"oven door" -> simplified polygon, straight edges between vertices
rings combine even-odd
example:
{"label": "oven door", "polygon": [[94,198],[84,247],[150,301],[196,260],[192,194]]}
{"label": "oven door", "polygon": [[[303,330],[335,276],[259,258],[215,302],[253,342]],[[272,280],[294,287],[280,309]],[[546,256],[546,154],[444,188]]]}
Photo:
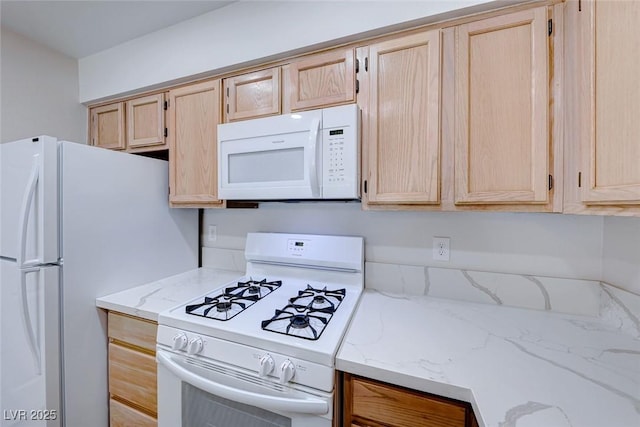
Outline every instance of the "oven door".
{"label": "oven door", "polygon": [[322,197],[322,149],[321,145],[322,133],[320,132],[322,113],[318,110],[289,115],[278,116],[218,125],[218,148],[219,198],[227,200],[317,199]]}
{"label": "oven door", "polygon": [[240,426],[247,427],[330,427],[332,423],[332,395],[320,391],[312,393],[263,379],[248,371],[202,359],[172,353],[158,348],[157,352],[158,370],[158,427],[193,427],[197,426],[228,427]]}

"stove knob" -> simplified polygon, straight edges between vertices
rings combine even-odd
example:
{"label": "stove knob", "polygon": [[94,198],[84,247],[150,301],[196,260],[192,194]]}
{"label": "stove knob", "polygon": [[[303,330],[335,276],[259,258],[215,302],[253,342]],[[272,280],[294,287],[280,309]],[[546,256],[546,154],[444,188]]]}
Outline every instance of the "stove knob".
{"label": "stove knob", "polygon": [[261,377],[265,377],[273,371],[275,366],[275,363],[273,359],[269,354],[266,354],[260,358],[259,376]]}
{"label": "stove knob", "polygon": [[285,360],[280,367],[280,375],[279,379],[281,384],[285,384],[290,381],[293,377],[295,373],[295,367],[293,363],[289,360]]}
{"label": "stove knob", "polygon": [[203,348],[203,343],[201,338],[199,336],[188,341],[187,352],[189,355],[193,355],[197,354],[201,352]]}
{"label": "stove knob", "polygon": [[188,341],[188,340],[187,336],[183,333],[179,333],[173,337],[173,341],[172,348],[174,350],[184,350],[187,345]]}

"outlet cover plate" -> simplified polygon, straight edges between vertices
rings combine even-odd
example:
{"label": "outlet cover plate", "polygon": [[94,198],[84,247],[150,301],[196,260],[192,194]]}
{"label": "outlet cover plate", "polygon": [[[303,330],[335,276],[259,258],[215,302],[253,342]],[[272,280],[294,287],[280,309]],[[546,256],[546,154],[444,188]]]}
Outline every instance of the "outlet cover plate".
{"label": "outlet cover plate", "polygon": [[433,237],[433,260],[444,261],[450,261],[450,238],[446,237]]}

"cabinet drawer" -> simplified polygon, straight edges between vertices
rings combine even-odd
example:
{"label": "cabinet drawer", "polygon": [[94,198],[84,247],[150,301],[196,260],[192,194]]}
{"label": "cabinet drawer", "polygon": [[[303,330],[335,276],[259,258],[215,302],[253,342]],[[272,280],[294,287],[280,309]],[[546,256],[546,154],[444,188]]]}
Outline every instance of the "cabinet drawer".
{"label": "cabinet drawer", "polygon": [[154,414],[157,414],[157,369],[156,362],[154,357],[110,342],[109,347],[109,391],[112,396],[117,396],[134,404],[138,405]]}
{"label": "cabinet drawer", "polygon": [[465,427],[466,409],[463,404],[457,404],[416,392],[358,378],[352,377],[352,416],[374,420],[378,423],[395,427]]}
{"label": "cabinet drawer", "polygon": [[110,427],[157,427],[157,420],[154,418],[146,414],[115,400],[111,399],[110,402]]}
{"label": "cabinet drawer", "polygon": [[108,313],[108,334],[109,338],[130,344],[150,351],[155,352],[157,327],[155,323],[112,312]]}

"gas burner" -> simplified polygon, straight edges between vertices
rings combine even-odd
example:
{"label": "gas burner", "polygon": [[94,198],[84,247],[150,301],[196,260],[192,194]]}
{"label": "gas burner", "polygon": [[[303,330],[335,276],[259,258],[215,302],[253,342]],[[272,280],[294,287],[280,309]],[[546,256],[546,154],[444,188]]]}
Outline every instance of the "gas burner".
{"label": "gas burner", "polygon": [[316,310],[292,305],[288,305],[281,310],[276,310],[274,316],[270,319],[262,321],[262,329],[283,334],[311,340],[317,340],[321,335],[332,316],[332,311],[324,309]]}
{"label": "gas burner", "polygon": [[298,292],[298,296],[291,298],[288,302],[297,307],[303,307],[315,310],[329,310],[331,313],[335,311],[342,301],[345,295],[345,289],[331,290],[327,290],[326,286],[322,289],[317,289],[307,285],[307,289]]}
{"label": "gas burner", "polygon": [[213,297],[204,296],[204,302],[196,304],[188,305],[185,308],[186,313],[199,316],[213,319],[226,321],[232,318],[256,302],[259,298],[255,296],[240,297],[226,293]]}
{"label": "gas burner", "polygon": [[257,295],[259,299],[263,298],[281,286],[282,281],[278,280],[269,282],[265,279],[258,281],[250,279],[245,282],[238,282],[236,286],[227,288],[225,289],[225,293],[243,297],[249,295]]}

